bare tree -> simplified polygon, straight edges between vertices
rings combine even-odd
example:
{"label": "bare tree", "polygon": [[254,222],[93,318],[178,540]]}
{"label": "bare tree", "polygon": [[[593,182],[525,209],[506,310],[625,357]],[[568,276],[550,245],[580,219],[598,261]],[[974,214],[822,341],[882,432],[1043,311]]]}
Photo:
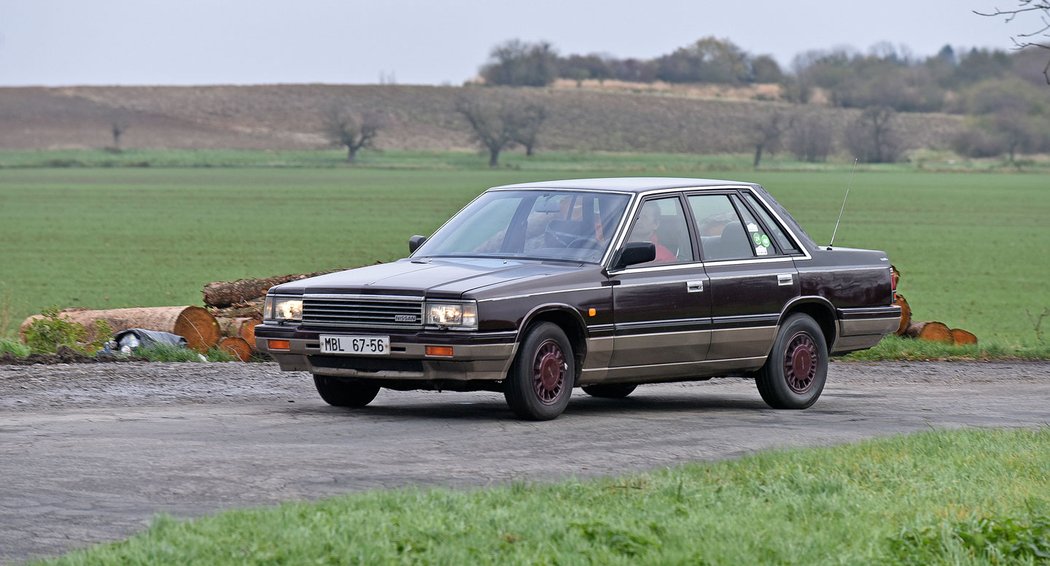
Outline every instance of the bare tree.
{"label": "bare tree", "polygon": [[789,134],[787,143],[790,150],[798,159],[813,163],[826,161],[827,157],[831,151],[833,143],[832,129],[828,122],[818,114],[812,113],[796,120]]}
{"label": "bare tree", "polygon": [[900,157],[903,147],[892,124],[895,113],[893,109],[883,106],[866,108],[857,119],[846,129],[846,145],[856,158],[867,163],[884,163],[897,161]]}
{"label": "bare tree", "polygon": [[[988,12],[973,11],[979,15],[989,17],[1004,17],[1007,23],[1012,22],[1019,17],[1028,18],[1033,16],[1039,21],[1031,28],[1031,31],[1015,34],[1011,38],[1017,48],[1022,49],[1030,47],[1039,48],[1050,51],[1050,0],[1017,0],[1017,6],[1012,9],[1002,9],[996,8]],[[1050,84],[1050,60],[1043,69],[1043,74],[1047,84]]]}
{"label": "bare tree", "polygon": [[121,152],[121,139],[128,127],[128,123],[127,119],[121,116],[113,118],[111,122],[111,132],[113,140],[112,150],[115,152]]}
{"label": "bare tree", "polygon": [[793,119],[778,110],[774,112],[757,118],[751,125],[751,140],[754,146],[754,154],[753,167],[758,170],[764,152],[774,153],[780,149],[785,132],[792,127]]}
{"label": "bare tree", "polygon": [[[546,112],[537,113],[538,106],[528,104],[508,95],[474,93],[458,98],[454,109],[469,123],[474,141],[489,153],[489,167],[498,167],[499,157],[502,151],[513,147],[523,139],[528,139],[534,147],[539,127],[546,115]],[[534,129],[530,136],[523,130]]]}
{"label": "bare tree", "polygon": [[355,162],[358,151],[364,148],[373,148],[378,133],[385,125],[385,121],[381,115],[374,113],[361,113],[353,111],[347,103],[333,103],[323,115],[323,127],[325,135],[333,145],[347,148],[347,163]]}
{"label": "bare tree", "polygon": [[539,132],[548,115],[544,107],[536,103],[528,103],[511,113],[514,115],[514,141],[525,147],[527,157],[533,156],[538,140]]}

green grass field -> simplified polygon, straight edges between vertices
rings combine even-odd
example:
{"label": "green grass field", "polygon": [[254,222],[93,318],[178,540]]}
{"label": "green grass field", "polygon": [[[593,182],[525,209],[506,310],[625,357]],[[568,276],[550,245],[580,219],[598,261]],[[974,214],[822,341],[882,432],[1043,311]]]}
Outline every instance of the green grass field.
{"label": "green grass field", "polygon": [[[209,281],[348,267],[403,257],[408,235],[427,234],[485,187],[503,183],[564,177],[666,174],[760,181],[789,209],[818,242],[828,242],[849,176],[848,167],[832,166],[820,171],[716,171],[714,165],[681,157],[661,167],[658,156],[588,156],[554,155],[499,170],[455,166],[456,160],[479,157],[454,154],[448,166],[365,167],[349,168],[340,166],[172,168],[0,168],[0,334],[11,335],[23,318],[48,306],[100,308],[201,303],[200,288]],[[920,320],[938,320],[976,332],[982,340],[1008,348],[1041,345],[1033,318],[1050,307],[1050,265],[1045,248],[1050,239],[1050,187],[1044,174],[934,173],[899,168],[858,171],[836,244],[885,250],[903,273],[901,288]],[[411,156],[403,155],[402,165],[414,163]],[[1041,330],[1050,334],[1050,319]]]}
{"label": "green grass field", "polygon": [[831,448],[769,452],[727,462],[694,464],[625,477],[544,485],[517,484],[484,490],[408,489],[355,494],[313,503],[288,503],[276,507],[231,511],[192,521],[158,518],[149,530],[126,541],[75,552],[48,564],[821,564],[1047,564],[1050,545],[1050,429],[1037,430],[932,432]]}

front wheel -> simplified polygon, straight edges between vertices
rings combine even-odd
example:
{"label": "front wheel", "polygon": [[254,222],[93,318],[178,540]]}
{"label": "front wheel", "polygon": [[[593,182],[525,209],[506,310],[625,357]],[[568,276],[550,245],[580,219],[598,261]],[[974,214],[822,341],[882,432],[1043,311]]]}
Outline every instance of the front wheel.
{"label": "front wheel", "polygon": [[769,357],[756,378],[756,383],[762,399],[773,409],[805,409],[817,401],[825,385],[828,366],[828,350],[822,331],[814,319],[804,314],[795,314],[788,318],[778,333]]}
{"label": "front wheel", "polygon": [[528,332],[521,346],[504,385],[505,399],[514,413],[521,418],[529,420],[551,420],[560,415],[567,407],[575,379],[575,361],[572,347],[564,331],[553,323],[544,322],[537,325]]}
{"label": "front wheel", "polygon": [[380,386],[367,385],[335,377],[320,375],[313,375],[315,386],[322,399],[330,405],[340,407],[363,407],[370,403],[378,394]]}

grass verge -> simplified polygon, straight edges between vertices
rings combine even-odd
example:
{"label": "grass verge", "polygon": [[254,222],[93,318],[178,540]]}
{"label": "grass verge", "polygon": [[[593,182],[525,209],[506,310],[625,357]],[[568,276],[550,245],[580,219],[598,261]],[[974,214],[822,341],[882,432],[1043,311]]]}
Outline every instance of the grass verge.
{"label": "grass verge", "polygon": [[891,361],[895,360],[918,361],[947,361],[1044,360],[1050,360],[1050,344],[1042,343],[1038,344],[1008,345],[993,342],[985,344],[962,346],[916,340],[891,335],[886,337],[874,348],[849,354],[840,359],[847,361]]}
{"label": "grass verge", "polygon": [[[372,150],[360,153],[354,165],[347,165],[343,150],[147,149],[132,148],[116,152],[100,149],[24,150],[0,150],[0,168],[322,168],[368,168],[414,170],[489,170],[487,156],[475,151]],[[647,173],[661,174],[706,171],[753,171],[753,155],[749,152],[726,154],[592,152],[561,150],[544,150],[529,158],[519,151],[507,151],[502,154],[499,169],[530,171],[617,171],[630,174]],[[916,150],[911,153],[907,161],[890,164],[861,164],[858,171],[905,172],[1027,172],[1034,173],[1050,171],[1050,156],[1040,155],[1013,162],[998,158],[969,159],[948,151],[932,150]],[[785,152],[763,159],[761,170],[768,171],[844,172],[853,168],[852,160],[840,155],[822,164],[800,161]]]}
{"label": "grass verge", "polygon": [[307,563],[660,564],[846,563],[915,564],[1044,563],[1050,546],[1046,527],[1050,504],[1050,427],[1037,430],[971,430],[931,432],[831,448],[772,452],[726,462],[689,465],[627,477],[544,485],[515,484],[499,488],[461,491],[446,489],[407,489],[361,493],[313,503],[290,503],[271,508],[231,511],[189,522],[159,517],[147,531],[128,540],[73,553],[48,564],[238,564]]}

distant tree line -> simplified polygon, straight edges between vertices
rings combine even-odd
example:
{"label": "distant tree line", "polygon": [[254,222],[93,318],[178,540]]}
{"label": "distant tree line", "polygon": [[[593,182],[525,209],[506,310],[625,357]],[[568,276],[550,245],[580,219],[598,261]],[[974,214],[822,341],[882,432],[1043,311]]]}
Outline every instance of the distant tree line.
{"label": "distant tree line", "polygon": [[546,86],[560,78],[574,80],[579,84],[590,79],[601,81],[612,80],[649,83],[653,82],[738,84],[778,82],[784,76],[777,62],[769,55],[752,56],[728,40],[711,37],[705,37],[688,46],[680,48],[669,54],[652,59],[619,58],[597,54],[560,56],[555,48],[548,42],[529,43],[515,39],[499,44],[490,51],[490,59],[479,71],[486,84],[505,86]]}
{"label": "distant tree line", "polygon": [[[561,56],[551,43],[529,43],[514,39],[496,46],[479,72],[486,85],[543,87],[558,79],[569,79],[581,86],[584,80],[641,82],[700,83],[737,86],[760,83],[778,83],[781,101],[802,105],[820,104],[863,111],[845,133],[842,146],[863,162],[895,161],[903,156],[906,144],[893,128],[896,114],[911,112],[945,112],[967,115],[967,128],[953,140],[952,148],[964,156],[979,157],[1003,155],[1013,162],[1018,153],[1050,152],[1050,104],[1045,93],[1046,45],[1034,43],[1018,43],[1023,49],[1010,53],[999,50],[980,49],[960,50],[945,45],[935,56],[915,57],[904,48],[882,43],[864,53],[846,48],[806,52],[796,56],[787,72],[769,55],[752,55],[726,39],[707,37],[654,59],[619,58],[597,54]],[[832,129],[814,113],[778,114],[757,118],[751,127],[756,168],[764,155],[786,148],[807,161],[823,161],[833,149]]]}

